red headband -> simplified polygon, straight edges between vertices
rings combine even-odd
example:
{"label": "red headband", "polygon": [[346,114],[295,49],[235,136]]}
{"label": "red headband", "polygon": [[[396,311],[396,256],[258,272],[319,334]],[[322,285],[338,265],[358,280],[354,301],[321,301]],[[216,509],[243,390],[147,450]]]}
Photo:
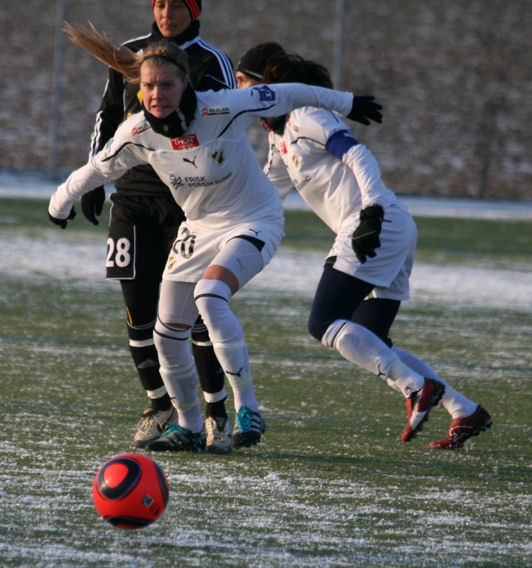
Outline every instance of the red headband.
{"label": "red headband", "polygon": [[[193,20],[197,19],[200,15],[201,9],[196,1],[197,0],[183,0],[189,11]],[[156,0],[152,0],[152,8],[154,5]]]}

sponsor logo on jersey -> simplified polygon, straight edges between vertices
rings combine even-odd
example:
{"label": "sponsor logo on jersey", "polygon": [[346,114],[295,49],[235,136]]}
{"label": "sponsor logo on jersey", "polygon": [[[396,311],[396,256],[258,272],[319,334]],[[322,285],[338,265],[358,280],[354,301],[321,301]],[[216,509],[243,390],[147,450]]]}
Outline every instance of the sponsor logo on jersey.
{"label": "sponsor logo on jersey", "polygon": [[201,107],[201,116],[213,116],[229,114],[230,113],[230,109],[228,106],[218,105],[217,106],[207,107]]}
{"label": "sponsor logo on jersey", "polygon": [[[233,172],[230,172],[220,178],[210,179],[204,176],[190,176],[184,177],[184,183],[188,186],[192,188],[197,187],[210,187],[224,183],[228,180],[233,176]],[[178,179],[181,181],[181,178]]]}
{"label": "sponsor logo on jersey", "polygon": [[196,159],[197,157],[195,154],[194,157],[191,159],[184,157],[182,158],[183,162],[188,163],[192,165],[197,169]]}
{"label": "sponsor logo on jersey", "polygon": [[171,138],[170,140],[173,150],[182,150],[191,148],[199,146],[199,142],[196,134],[194,133],[192,134],[187,134],[182,137],[178,138]]}
{"label": "sponsor logo on jersey", "polygon": [[138,127],[134,127],[132,128],[132,132],[133,136],[137,136],[143,132],[151,128],[151,126],[148,121],[143,121]]}
{"label": "sponsor logo on jersey", "polygon": [[210,156],[213,162],[218,165],[222,165],[224,163],[225,159],[224,153],[223,150],[216,150]]}
{"label": "sponsor logo on jersey", "polygon": [[257,93],[260,101],[275,101],[276,97],[275,93],[272,89],[265,85],[258,87],[252,87],[251,91]]}
{"label": "sponsor logo on jersey", "polygon": [[305,176],[304,178],[298,181],[294,184],[295,189],[299,192],[311,181],[311,178],[309,176]]}
{"label": "sponsor logo on jersey", "polygon": [[292,157],[292,161],[295,167],[298,169],[301,167],[301,158],[298,154],[294,153]]}
{"label": "sponsor logo on jersey", "polygon": [[184,186],[184,184],[181,177],[180,176],[176,176],[172,174],[171,176],[170,174],[170,182],[173,188],[177,190],[178,189]]}

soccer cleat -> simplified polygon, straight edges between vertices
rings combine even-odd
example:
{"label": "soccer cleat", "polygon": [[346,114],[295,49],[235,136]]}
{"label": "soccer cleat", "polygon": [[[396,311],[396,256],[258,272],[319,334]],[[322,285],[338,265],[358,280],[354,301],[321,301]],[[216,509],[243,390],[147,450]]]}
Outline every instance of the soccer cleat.
{"label": "soccer cleat", "polygon": [[144,448],[150,442],[160,437],[167,423],[177,422],[177,412],[172,405],[168,410],[158,410],[151,408],[144,410],[137,425],[137,431],[131,446],[137,448]]}
{"label": "soccer cleat", "polygon": [[424,423],[428,418],[429,411],[438,403],[445,391],[445,386],[437,380],[426,378],[424,385],[420,390],[413,394],[406,400],[407,418],[407,423],[400,438],[404,442],[410,441],[422,428]]}
{"label": "soccer cleat", "polygon": [[266,428],[265,422],[260,413],[252,410],[246,406],[242,406],[238,411],[235,418],[235,423],[232,435],[232,444],[233,448],[247,447],[255,444],[259,442],[261,438],[261,434],[265,432]]}
{"label": "soccer cleat", "polygon": [[485,409],[479,405],[473,414],[468,417],[455,419],[451,422],[447,436],[443,439],[429,443],[430,449],[456,449],[463,446],[467,439],[473,436],[478,436],[480,432],[485,430],[491,427],[492,421],[491,417]]}
{"label": "soccer cleat", "polygon": [[205,424],[206,438],[206,450],[208,453],[221,454],[226,454],[232,452],[231,427],[228,418],[220,417],[210,417],[212,416],[206,418]]}
{"label": "soccer cleat", "polygon": [[158,439],[148,443],[146,447],[152,451],[177,451],[200,452],[204,451],[205,447],[205,430],[197,433],[182,427],[177,423],[172,423],[167,425],[163,433]]}

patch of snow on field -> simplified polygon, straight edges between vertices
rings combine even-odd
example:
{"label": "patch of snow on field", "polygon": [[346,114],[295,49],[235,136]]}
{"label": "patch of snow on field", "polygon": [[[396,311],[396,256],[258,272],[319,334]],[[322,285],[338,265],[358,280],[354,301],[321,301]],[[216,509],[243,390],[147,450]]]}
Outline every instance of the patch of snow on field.
{"label": "patch of snow on field", "polygon": [[73,242],[66,242],[59,240],[63,235],[53,228],[52,229],[56,234],[52,236],[46,233],[39,239],[28,238],[23,236],[0,237],[0,258],[2,263],[4,275],[19,276],[27,275],[71,279],[85,279],[99,281],[103,280],[105,276],[105,243],[102,239],[101,244]]}
{"label": "patch of snow on field", "polygon": [[[400,200],[406,205],[413,216],[426,217],[441,217],[501,220],[521,220],[532,219],[532,201],[488,200],[465,198],[430,197],[418,196],[405,196],[399,195]],[[308,210],[308,207],[299,195],[294,190],[286,198],[284,204],[286,209],[297,210]]]}
{"label": "patch of snow on field", "polygon": [[[455,306],[502,309],[509,309],[532,312],[532,272],[475,267],[429,264],[420,262],[415,264],[411,280],[411,301],[436,301]],[[104,243],[69,243],[45,236],[39,241],[23,237],[0,238],[0,258],[5,276],[34,275],[68,279],[83,285],[89,280],[92,285],[106,286],[114,283],[104,280],[104,266],[105,254]],[[321,274],[324,258],[322,254],[306,252],[302,254],[294,250],[281,248],[270,264],[245,287],[241,294],[251,294],[265,290],[287,294],[292,290],[297,292],[298,296],[312,298]]]}
{"label": "patch of snow on field", "polygon": [[[432,298],[440,302],[457,306],[504,309],[511,309],[532,312],[532,271],[494,269],[490,268],[431,264],[419,262],[414,265],[413,273],[410,280],[412,300],[423,300],[428,301]],[[297,291],[298,295],[312,297],[321,275],[324,259],[323,255],[307,252],[303,255],[295,250],[280,250],[268,266],[247,285],[248,290],[256,288],[280,292]]]}
{"label": "patch of snow on field", "polygon": [[[432,264],[418,262],[414,266],[411,282],[411,297],[414,302],[432,299],[455,306],[506,309],[532,312],[532,273],[516,264],[515,270]],[[39,240],[20,236],[0,237],[0,260],[5,275],[19,276],[25,274],[57,277],[83,281],[90,279],[94,285],[104,285],[105,242],[93,237],[86,243],[68,243],[68,234],[51,227]],[[293,290],[300,296],[312,297],[320,277],[324,260],[323,254],[306,252],[302,254],[294,250],[282,247],[269,265],[249,283],[242,293],[267,290],[283,293]],[[494,202],[475,200],[417,198],[410,197],[403,199],[413,214],[447,216],[469,216],[477,218],[511,218],[532,219],[532,202]],[[48,197],[55,190],[56,184],[42,178],[0,173],[0,196],[43,198]],[[288,197],[288,208],[301,208],[306,206],[296,193]]]}

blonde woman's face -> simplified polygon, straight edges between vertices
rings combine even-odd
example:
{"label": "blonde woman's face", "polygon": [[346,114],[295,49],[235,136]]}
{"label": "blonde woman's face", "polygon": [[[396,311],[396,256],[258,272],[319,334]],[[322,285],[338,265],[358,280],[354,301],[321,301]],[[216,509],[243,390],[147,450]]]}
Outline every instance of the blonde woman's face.
{"label": "blonde woman's face", "polygon": [[144,106],[148,112],[160,119],[166,118],[177,109],[181,101],[182,96],[188,83],[187,79],[183,79],[177,67],[171,63],[163,65],[155,65],[148,61],[142,64],[140,71],[140,89],[142,94]]}

